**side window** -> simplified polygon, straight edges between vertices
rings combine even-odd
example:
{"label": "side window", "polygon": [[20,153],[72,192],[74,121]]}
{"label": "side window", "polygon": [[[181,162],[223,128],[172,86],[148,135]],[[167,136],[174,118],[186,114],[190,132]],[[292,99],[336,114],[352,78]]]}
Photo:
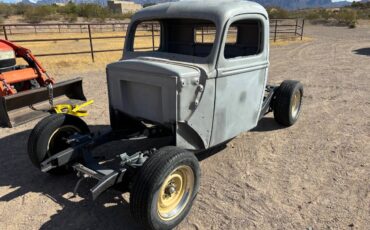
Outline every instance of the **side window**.
{"label": "side window", "polygon": [[138,51],[156,51],[158,50],[160,46],[161,37],[161,26],[159,22],[157,21],[146,21],[138,24],[135,31],[134,42],[133,47],[133,51],[137,52]]}
{"label": "side window", "polygon": [[234,46],[237,42],[238,27],[234,26],[231,26],[228,31],[227,35],[226,42],[227,45],[231,45],[234,44]]}
{"label": "side window", "polygon": [[263,30],[262,23],[258,20],[253,20],[247,19],[249,20],[242,20],[234,22],[229,28],[226,39],[224,53],[224,57],[227,59],[256,55],[262,52],[263,46]]}

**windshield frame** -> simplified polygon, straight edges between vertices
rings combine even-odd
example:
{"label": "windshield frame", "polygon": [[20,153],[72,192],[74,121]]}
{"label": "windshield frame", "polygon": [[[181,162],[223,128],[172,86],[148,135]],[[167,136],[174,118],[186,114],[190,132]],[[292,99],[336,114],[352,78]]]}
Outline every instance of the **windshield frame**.
{"label": "windshield frame", "polygon": [[[221,33],[222,29],[220,25],[214,21],[209,19],[195,18],[178,17],[174,18],[148,18],[135,20],[130,23],[127,34],[124,48],[123,59],[128,59],[140,57],[153,57],[158,58],[169,59],[177,61],[190,62],[192,63],[214,65],[216,61],[220,42],[221,40]],[[168,52],[161,50],[161,46],[166,43],[164,34],[166,29],[163,25],[164,20],[180,20],[202,20],[207,21],[215,27],[215,37],[212,48],[208,56],[204,57],[184,54],[174,53]],[[140,23],[147,22],[154,22],[152,21],[159,22],[161,27],[160,46],[158,50],[152,51],[134,51],[134,45],[135,33],[137,28]],[[194,22],[194,27],[198,26]]]}

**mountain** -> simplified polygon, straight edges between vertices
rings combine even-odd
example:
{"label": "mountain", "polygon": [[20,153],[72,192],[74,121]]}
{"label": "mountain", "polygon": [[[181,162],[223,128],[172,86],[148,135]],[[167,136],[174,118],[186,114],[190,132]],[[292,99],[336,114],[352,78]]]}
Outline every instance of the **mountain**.
{"label": "mountain", "polygon": [[292,0],[288,1],[284,0],[257,0],[255,1],[265,6],[278,6],[287,9],[297,9],[302,8],[319,7],[329,5],[332,3],[331,0]]}
{"label": "mountain", "polygon": [[[72,2],[77,3],[75,4],[89,3],[93,3],[103,5],[107,5],[107,0],[72,0]],[[66,3],[70,2],[70,0],[38,0],[37,3],[38,4],[46,4],[61,3]]]}
{"label": "mountain", "polygon": [[22,0],[17,3],[20,3],[29,5],[33,5],[37,4],[33,1],[27,0]]}
{"label": "mountain", "polygon": [[339,0],[334,2],[330,0],[292,0],[288,1],[284,0],[253,0],[265,6],[278,6],[287,9],[302,9],[307,8],[326,7],[324,8],[333,7],[341,7],[352,4],[351,3],[351,2],[343,0]]}
{"label": "mountain", "polygon": [[[281,7],[287,9],[301,9],[305,8],[324,7],[340,7],[345,5],[352,4],[350,2],[343,0],[339,0],[332,2],[332,0],[253,0],[265,6],[276,6]],[[45,4],[62,3],[66,3],[70,0],[21,0],[27,2],[37,2],[37,4]],[[77,4],[84,3],[96,3],[102,5],[106,5],[108,0],[71,0]],[[153,3],[168,2],[168,0],[133,0],[134,2],[142,4],[149,3]],[[8,2],[19,2],[19,0],[2,0]]]}
{"label": "mountain", "polygon": [[[351,4],[351,2],[344,0],[338,0],[334,2],[331,1],[333,0],[251,0],[259,3],[265,6],[276,6],[287,9],[301,9],[305,8],[326,7],[339,7]],[[165,0],[134,0],[134,2],[142,4],[156,2],[165,2]]]}

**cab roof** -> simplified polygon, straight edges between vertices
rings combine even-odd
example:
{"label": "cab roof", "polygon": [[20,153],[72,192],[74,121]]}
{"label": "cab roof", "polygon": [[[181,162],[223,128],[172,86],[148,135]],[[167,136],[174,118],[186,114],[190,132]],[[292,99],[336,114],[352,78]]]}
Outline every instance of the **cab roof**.
{"label": "cab roof", "polygon": [[133,21],[137,21],[172,18],[178,18],[199,19],[212,21],[216,24],[221,25],[225,23],[230,18],[242,14],[258,14],[263,15],[267,20],[268,15],[264,7],[255,2],[238,0],[190,0],[182,0],[184,1],[162,3],[153,6],[147,7],[137,12],[133,17]]}

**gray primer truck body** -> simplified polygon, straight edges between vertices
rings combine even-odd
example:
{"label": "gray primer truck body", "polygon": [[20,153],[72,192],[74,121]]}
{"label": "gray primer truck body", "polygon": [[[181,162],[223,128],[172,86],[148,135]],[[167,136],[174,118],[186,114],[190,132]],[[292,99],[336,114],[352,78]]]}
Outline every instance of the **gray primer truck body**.
{"label": "gray primer truck body", "polygon": [[[120,123],[122,113],[139,120],[149,121],[173,128],[176,133],[176,145],[182,148],[194,150],[209,148],[233,138],[242,132],[250,130],[257,125],[261,111],[267,79],[269,62],[269,22],[266,10],[258,4],[246,1],[181,1],[183,2],[167,3],[149,7],[142,10],[135,14],[129,26],[122,60],[111,64],[107,66],[107,76],[112,124]],[[208,55],[195,55],[187,54],[187,46],[179,53],[166,52],[166,37],[177,35],[169,34],[172,21],[179,21],[189,19],[201,21],[212,22],[215,27],[215,35],[212,47]],[[258,21],[259,28],[260,50],[257,54],[232,58],[226,58],[224,52],[227,42],[227,32],[232,23],[247,20]],[[154,51],[134,51],[135,30],[138,24],[146,21],[157,21],[162,25],[160,47]],[[205,47],[194,48],[193,52],[201,53],[209,48]],[[194,36],[194,33],[184,33],[185,41],[187,36]],[[241,34],[241,39],[249,34]],[[181,49],[180,45],[175,49]]]}

